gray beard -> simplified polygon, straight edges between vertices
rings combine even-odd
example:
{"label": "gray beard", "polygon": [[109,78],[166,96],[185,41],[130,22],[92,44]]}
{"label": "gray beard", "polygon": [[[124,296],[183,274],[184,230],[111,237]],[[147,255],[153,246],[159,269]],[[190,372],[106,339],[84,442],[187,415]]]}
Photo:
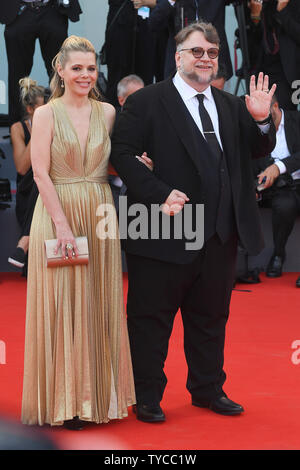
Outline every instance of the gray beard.
{"label": "gray beard", "polygon": [[183,66],[181,65],[179,69],[179,70],[189,81],[193,81],[197,83],[202,85],[206,84],[210,84],[211,82],[217,78],[217,73],[212,72],[209,78],[203,78],[194,72],[187,72],[185,71]]}

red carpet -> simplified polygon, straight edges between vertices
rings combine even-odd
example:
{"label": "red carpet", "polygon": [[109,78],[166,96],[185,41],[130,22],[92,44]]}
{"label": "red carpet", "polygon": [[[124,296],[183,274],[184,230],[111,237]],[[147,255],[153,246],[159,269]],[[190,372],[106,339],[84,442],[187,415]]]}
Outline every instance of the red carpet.
{"label": "red carpet", "polygon": [[[261,275],[262,283],[254,285],[237,285],[237,289],[250,289],[250,292],[233,291],[231,314],[227,329],[225,368],[227,375],[225,390],[229,397],[245,406],[245,414],[234,417],[225,417],[191,406],[189,395],[185,388],[186,366],[183,351],[181,318],[177,315],[165,370],[169,379],[162,405],[167,417],[166,423],[146,424],[137,421],[131,410],[128,418],[121,421],[113,421],[106,425],[88,425],[84,431],[74,432],[61,429],[45,429],[60,449],[144,449],[148,450],[233,449],[261,449],[294,450],[300,448],[299,430],[300,414],[300,290],[295,287],[296,273],[289,273],[278,279],[268,279]],[[0,316],[0,414],[19,421],[22,386],[26,282],[19,274],[1,273],[0,278],[1,311]],[[291,349],[297,339],[298,343],[297,349]],[[124,283],[126,293],[127,282],[125,276]]]}

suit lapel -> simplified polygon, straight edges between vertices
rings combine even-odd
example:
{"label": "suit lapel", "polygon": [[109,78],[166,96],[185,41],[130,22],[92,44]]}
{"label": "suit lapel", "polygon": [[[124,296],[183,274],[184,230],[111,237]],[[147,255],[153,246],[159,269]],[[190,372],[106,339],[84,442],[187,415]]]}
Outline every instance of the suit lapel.
{"label": "suit lapel", "polygon": [[[161,100],[179,137],[199,172],[201,174],[203,169],[201,163],[201,158],[199,158],[199,135],[203,142],[203,146],[208,153],[210,151],[206,141],[200,132],[198,136],[195,132],[191,132],[191,127],[194,128],[193,120],[190,114],[171,79],[167,79],[162,88]],[[220,91],[212,87],[212,93],[217,107],[219,122],[219,128],[222,144],[226,157],[229,173],[236,172],[238,163],[235,158],[235,136],[236,134],[234,126],[233,114],[228,102]]]}
{"label": "suit lapel", "polygon": [[229,172],[231,175],[233,171],[236,171],[236,167],[238,163],[236,159],[234,158],[235,154],[235,142],[236,130],[234,126],[233,112],[230,108],[228,101],[222,93],[216,88],[212,87],[212,92],[215,102],[217,109],[219,121],[219,130],[223,148],[225,154]]}
{"label": "suit lapel", "polygon": [[[161,100],[175,129],[177,134],[195,165],[199,173],[202,173],[201,160],[199,157],[199,141],[193,129],[193,120],[190,114],[172,81],[172,79],[169,79],[164,82],[164,86],[162,87]],[[207,144],[201,133],[199,131],[200,137],[203,141],[203,145],[207,146]]]}

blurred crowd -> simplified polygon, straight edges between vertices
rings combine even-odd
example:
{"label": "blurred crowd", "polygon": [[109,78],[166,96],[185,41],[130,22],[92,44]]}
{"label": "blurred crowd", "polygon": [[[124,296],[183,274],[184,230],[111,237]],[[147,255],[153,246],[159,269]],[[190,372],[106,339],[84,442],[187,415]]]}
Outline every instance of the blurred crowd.
{"label": "blurred crowd", "polygon": [[[100,45],[99,65],[107,65],[107,77],[100,76],[99,83],[103,98],[120,110],[128,96],[140,88],[165,79],[175,72],[175,44],[174,37],[181,28],[195,21],[202,20],[213,23],[218,31],[222,45],[219,61],[219,73],[214,85],[222,89],[234,73],[225,26],[227,8],[231,3],[246,18],[244,23],[238,22],[236,37],[246,36],[248,46],[247,53],[249,57],[247,75],[242,77],[246,82],[251,74],[257,74],[261,71],[269,75],[270,85],[277,83],[276,96],[271,111],[277,130],[277,146],[268,158],[256,163],[253,169],[253,180],[265,178],[267,189],[259,192],[258,203],[272,208],[272,223],[274,243],[274,250],[266,271],[269,277],[281,276],[284,262],[286,245],[300,211],[300,125],[297,95],[297,82],[300,78],[300,0],[242,0],[238,1],[220,0],[109,0],[104,44]],[[21,229],[20,239],[14,253],[8,259],[19,268],[25,268],[31,219],[37,195],[30,164],[30,137],[32,116],[36,108],[48,99],[49,90],[40,86],[33,80],[29,78],[32,67],[36,40],[39,40],[42,55],[49,78],[52,74],[52,61],[68,33],[69,21],[78,22],[85,6],[77,0],[36,0],[12,0],[2,3],[0,10],[0,22],[5,24],[5,40],[8,64],[9,111],[10,130],[15,164],[17,172],[17,216]],[[117,175],[111,175],[110,180],[117,206],[119,194],[127,190]],[[245,66],[244,50],[241,58]],[[300,277],[296,285],[300,288]]]}

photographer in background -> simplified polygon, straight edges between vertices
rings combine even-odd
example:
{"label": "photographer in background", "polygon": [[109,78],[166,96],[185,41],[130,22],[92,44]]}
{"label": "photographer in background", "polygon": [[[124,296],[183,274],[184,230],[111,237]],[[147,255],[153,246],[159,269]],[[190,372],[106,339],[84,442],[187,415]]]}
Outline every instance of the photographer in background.
{"label": "photographer in background", "polygon": [[212,1],[204,0],[157,0],[157,5],[154,9],[149,20],[150,29],[155,32],[161,32],[167,28],[169,32],[169,36],[166,53],[164,77],[167,78],[176,71],[175,60],[174,58],[176,49],[174,38],[178,31],[189,24],[199,20],[210,22],[215,26],[221,39],[222,47],[220,51],[219,63],[224,69],[226,76],[226,80],[231,79],[233,72],[229,49],[225,29],[225,7],[233,2],[229,0],[216,0]]}
{"label": "photographer in background", "polygon": [[108,0],[109,8],[107,19],[105,38],[105,62],[107,65],[108,76],[107,77],[108,83],[105,95],[108,101],[116,107],[118,106],[117,87],[118,82],[124,77],[130,74],[136,74],[141,77],[146,86],[153,83],[155,74],[156,44],[157,35],[150,31],[148,23],[151,12],[156,4],[156,0]]}
{"label": "photographer in background", "polygon": [[19,98],[19,81],[22,77],[29,76],[32,69],[36,38],[39,39],[42,54],[47,72],[50,80],[52,73],[52,60],[58,52],[62,43],[68,35],[68,19],[74,22],[78,21],[81,10],[78,0],[0,0],[0,22],[6,25],[4,34],[5,38],[8,66],[9,121],[11,125],[21,119],[22,111],[21,104]]}
{"label": "photographer in background", "polygon": [[260,70],[269,75],[271,85],[276,82],[277,86],[276,92],[280,106],[284,109],[297,110],[297,103],[292,103],[292,95],[294,92],[292,85],[294,81],[300,79],[300,4],[299,0],[252,0],[248,2],[248,7],[250,11],[250,18],[249,33],[251,36],[251,43],[256,42],[258,53],[255,64],[251,64],[251,68],[258,73]]}
{"label": "photographer in background", "polygon": [[[265,178],[264,189],[261,193],[262,199],[260,204],[264,207],[271,207],[272,213],[272,229],[274,246],[272,255],[267,267],[266,272],[267,277],[273,278],[282,276],[282,270],[285,257],[285,250],[288,239],[293,229],[297,217],[300,213],[300,112],[296,111],[287,111],[280,108],[277,98],[273,95],[271,107],[271,113],[276,129],[276,145],[270,156],[257,160],[253,163],[255,176],[258,176],[258,184],[261,184]],[[296,282],[296,286],[300,288],[300,276]]]}

